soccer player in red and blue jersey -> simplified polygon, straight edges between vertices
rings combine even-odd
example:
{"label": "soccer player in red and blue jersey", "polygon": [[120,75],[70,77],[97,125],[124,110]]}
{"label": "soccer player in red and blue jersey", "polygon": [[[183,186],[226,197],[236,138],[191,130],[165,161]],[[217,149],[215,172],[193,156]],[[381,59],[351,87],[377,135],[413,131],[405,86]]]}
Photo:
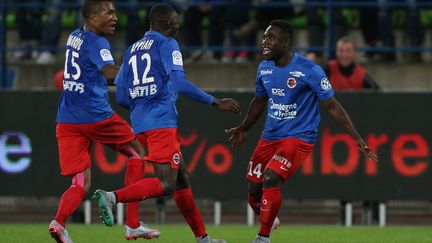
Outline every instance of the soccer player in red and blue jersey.
{"label": "soccer player in red and blue jersey", "polygon": [[236,113],[240,113],[240,108],[238,102],[230,98],[218,99],[202,91],[186,79],[183,67],[183,61],[178,42],[173,38],[179,30],[178,14],[171,6],[164,4],[157,4],[150,10],[149,17],[151,28],[141,39],[128,48],[124,56],[123,63],[115,82],[117,89],[117,102],[130,110],[130,115],[133,129],[139,141],[148,149],[144,158],[153,165],[156,177],[143,179],[132,185],[113,192],[98,190],[94,193],[94,198],[100,206],[103,220],[106,225],[113,225],[112,206],[119,202],[132,202],[165,195],[173,194],[176,204],[188,223],[198,242],[214,243],[226,241],[213,239],[208,236],[201,216],[194,199],[185,166],[180,149],[180,142],[178,136],[178,116],[175,104],[178,92],[196,101],[213,106],[219,109]]}
{"label": "soccer player in red and blue jersey", "polygon": [[[118,72],[118,68],[114,63],[110,50],[109,42],[104,36],[113,34],[117,19],[114,6],[111,0],[87,0],[83,7],[83,15],[85,19],[85,26],[72,32],[67,39],[63,88],[58,108],[56,134],[58,142],[60,161],[61,175],[72,177],[72,185],[63,193],[55,218],[49,226],[49,233],[58,242],[73,242],[65,227],[65,221],[78,207],[90,187],[91,169],[90,149],[93,142],[99,142],[125,154],[129,158],[125,181],[129,180],[133,171],[131,165],[139,164],[144,165],[142,158],[145,151],[137,140],[130,126],[119,116],[114,112],[108,102],[107,80],[112,83]],[[160,232],[156,230],[147,229],[147,233],[158,236]],[[138,212],[130,213],[138,218]],[[135,181],[142,179],[142,173]]]}
{"label": "soccer player in red and blue jersey", "polygon": [[268,243],[271,230],[278,224],[277,214],[282,200],[280,186],[303,162],[311,152],[317,139],[317,131],[320,120],[318,101],[321,101],[336,120],[350,135],[356,142],[359,149],[370,159],[377,160],[377,156],[370,150],[353,125],[348,115],[340,104],[335,98],[331,85],[322,69],[316,64],[304,57],[292,52],[293,29],[288,22],[281,20],[274,20],[266,30],[264,34],[262,43],[264,59],[259,65],[256,77],[256,93],[251,102],[247,115],[239,126],[226,130],[234,147],[243,147],[246,139],[246,132],[254,125],[267,106],[267,116],[262,135],[251,157],[247,170],[246,177],[249,181],[249,189],[248,202],[260,219],[261,224],[259,232],[253,243]]}

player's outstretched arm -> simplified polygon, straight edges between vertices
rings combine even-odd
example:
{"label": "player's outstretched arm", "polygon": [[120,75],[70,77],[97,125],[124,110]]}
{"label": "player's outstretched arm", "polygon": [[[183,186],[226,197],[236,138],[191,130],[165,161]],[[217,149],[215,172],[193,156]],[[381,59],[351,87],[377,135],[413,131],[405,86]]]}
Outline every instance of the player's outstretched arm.
{"label": "player's outstretched arm", "polygon": [[268,101],[267,97],[255,96],[252,100],[245,118],[244,118],[242,122],[239,126],[225,130],[226,134],[230,135],[229,140],[234,148],[243,148],[245,143],[246,137],[246,133],[257,121],[264,110],[266,106]]}
{"label": "player's outstretched arm", "polygon": [[356,129],[353,124],[349,116],[344,109],[340,103],[333,97],[323,102],[328,111],[333,117],[349,134],[355,141],[358,147],[368,158],[378,162],[378,158],[376,154],[372,152],[365,142],[361,137]]}
{"label": "player's outstretched arm", "polygon": [[114,85],[114,81],[116,77],[119,70],[119,67],[114,64],[108,64],[104,66],[103,65],[102,70],[101,70],[108,82],[108,85],[112,86]]}
{"label": "player's outstretched arm", "polygon": [[218,109],[231,112],[238,114],[241,114],[240,106],[239,102],[234,99],[230,98],[224,98],[222,99],[214,98],[214,100],[212,104],[212,106],[216,107]]}

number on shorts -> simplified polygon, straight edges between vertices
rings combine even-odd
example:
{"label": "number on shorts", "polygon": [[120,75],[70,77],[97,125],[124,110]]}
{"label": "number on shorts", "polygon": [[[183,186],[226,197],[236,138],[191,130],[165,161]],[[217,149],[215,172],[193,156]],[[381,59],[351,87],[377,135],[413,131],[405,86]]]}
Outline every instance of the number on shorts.
{"label": "number on shorts", "polygon": [[262,168],[262,164],[260,163],[256,164],[255,168],[252,168],[253,164],[253,161],[250,161],[249,164],[249,169],[248,174],[249,176],[253,176],[255,174],[257,178],[260,178],[262,174],[261,170]]}

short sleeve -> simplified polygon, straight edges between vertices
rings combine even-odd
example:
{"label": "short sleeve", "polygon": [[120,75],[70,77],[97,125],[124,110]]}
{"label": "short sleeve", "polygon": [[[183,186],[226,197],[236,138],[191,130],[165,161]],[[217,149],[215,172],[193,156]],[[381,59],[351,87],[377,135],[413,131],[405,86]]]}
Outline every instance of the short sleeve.
{"label": "short sleeve", "polygon": [[128,87],[126,77],[125,69],[123,64],[120,68],[118,73],[115,79],[114,84],[119,87],[123,87],[127,88]]}
{"label": "short sleeve", "polygon": [[171,72],[175,70],[184,71],[183,66],[183,58],[178,44],[176,40],[171,38],[172,39],[169,39],[161,45],[161,59],[162,61],[167,74],[169,75]]}
{"label": "short sleeve", "polygon": [[317,66],[313,67],[307,78],[307,82],[311,88],[321,101],[326,100],[334,96],[334,91],[327,76],[325,74],[321,67]]}
{"label": "short sleeve", "polygon": [[255,92],[256,96],[265,97],[263,96],[268,96],[267,92],[263,84],[262,77],[260,74],[260,66],[258,68],[256,76],[255,85]]}
{"label": "short sleeve", "polygon": [[114,61],[112,55],[110,51],[110,46],[108,41],[106,38],[100,37],[95,40],[92,44],[89,49],[89,57],[92,63],[96,65],[100,71],[105,65],[110,64],[114,64]]}

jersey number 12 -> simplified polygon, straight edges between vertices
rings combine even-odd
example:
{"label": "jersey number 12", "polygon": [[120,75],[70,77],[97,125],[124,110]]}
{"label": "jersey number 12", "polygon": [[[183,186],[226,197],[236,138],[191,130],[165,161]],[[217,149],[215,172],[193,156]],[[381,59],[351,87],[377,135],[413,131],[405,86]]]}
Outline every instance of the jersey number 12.
{"label": "jersey number 12", "polygon": [[151,62],[151,58],[149,54],[148,53],[144,53],[141,57],[141,60],[144,61],[145,59],[146,63],[146,64],[141,80],[139,80],[138,75],[137,60],[137,56],[135,55],[131,56],[131,57],[128,62],[128,64],[132,67],[133,77],[133,85],[135,86],[141,84],[139,83],[145,84],[154,82],[154,77],[147,77],[149,70],[150,72]]}

